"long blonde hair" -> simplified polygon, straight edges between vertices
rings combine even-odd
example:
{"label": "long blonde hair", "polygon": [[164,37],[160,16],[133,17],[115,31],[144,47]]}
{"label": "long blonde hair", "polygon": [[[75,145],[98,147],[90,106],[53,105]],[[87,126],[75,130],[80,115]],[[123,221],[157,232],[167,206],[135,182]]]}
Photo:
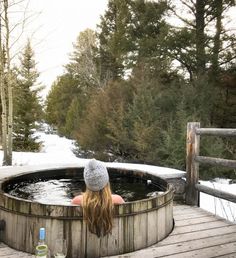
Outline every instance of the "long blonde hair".
{"label": "long blonde hair", "polygon": [[111,232],[112,227],[113,213],[113,207],[112,196],[109,182],[102,190],[98,191],[92,191],[87,188],[85,193],[83,195],[83,205],[82,203],[83,211],[83,216],[88,226],[90,232],[91,232],[97,235],[98,237],[103,236],[110,232]]}

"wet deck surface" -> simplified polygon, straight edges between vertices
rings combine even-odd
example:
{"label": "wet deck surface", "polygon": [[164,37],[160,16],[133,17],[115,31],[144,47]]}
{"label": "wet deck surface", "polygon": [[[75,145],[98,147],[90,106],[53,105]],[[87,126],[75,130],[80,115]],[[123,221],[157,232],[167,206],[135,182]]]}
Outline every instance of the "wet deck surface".
{"label": "wet deck surface", "polygon": [[[167,238],[155,245],[145,249],[131,253],[111,257],[128,258],[145,258],[149,257],[151,258],[158,257],[188,258],[192,257],[207,258],[213,257],[224,258],[236,258],[236,223],[232,223],[214,215],[197,207],[192,207],[184,205],[176,205],[174,208],[175,228]],[[34,255],[20,252],[10,248],[4,244],[0,242],[0,258],[34,257]]]}

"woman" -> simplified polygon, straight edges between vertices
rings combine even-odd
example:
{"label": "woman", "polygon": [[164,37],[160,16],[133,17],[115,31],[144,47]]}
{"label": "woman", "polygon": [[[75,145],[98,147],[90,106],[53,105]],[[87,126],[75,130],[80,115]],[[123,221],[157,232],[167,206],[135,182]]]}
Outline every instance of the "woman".
{"label": "woman", "polygon": [[86,186],[86,191],[81,195],[77,196],[72,200],[72,204],[82,205],[83,209],[83,215],[85,219],[89,229],[89,231],[97,235],[98,237],[103,236],[110,232],[112,228],[113,210],[113,204],[121,204],[125,202],[122,197],[118,195],[113,195],[110,188],[108,171],[102,162],[92,159],[85,165],[84,172],[84,178]]}

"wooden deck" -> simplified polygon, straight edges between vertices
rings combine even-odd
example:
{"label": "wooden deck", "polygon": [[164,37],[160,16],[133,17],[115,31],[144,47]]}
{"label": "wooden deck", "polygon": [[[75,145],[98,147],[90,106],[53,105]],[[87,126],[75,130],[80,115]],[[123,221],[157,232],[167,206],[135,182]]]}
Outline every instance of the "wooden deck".
{"label": "wooden deck", "polygon": [[29,258],[27,257],[31,258],[35,258],[35,255],[30,254],[22,252],[20,252],[8,247],[8,246],[2,243],[0,243],[0,257],[3,258],[25,258],[23,257]]}
{"label": "wooden deck", "polygon": [[[236,225],[216,216],[197,207],[192,207],[184,205],[175,205],[174,209],[175,227],[173,231],[167,238],[155,245],[145,249],[131,253],[111,257],[128,258],[143,258],[165,257],[182,258],[191,257],[208,258],[212,257],[225,258],[236,258]],[[0,246],[0,257],[3,258],[33,257],[35,256],[25,253],[16,251],[1,243]]]}
{"label": "wooden deck", "polygon": [[145,249],[128,254],[121,255],[112,257],[126,258],[130,257],[135,258],[147,258],[162,257],[185,258],[196,257],[203,258],[218,257],[231,258],[236,257],[236,225],[214,215],[197,207],[192,207],[184,205],[175,205],[174,210],[175,228],[167,238],[155,245]]}

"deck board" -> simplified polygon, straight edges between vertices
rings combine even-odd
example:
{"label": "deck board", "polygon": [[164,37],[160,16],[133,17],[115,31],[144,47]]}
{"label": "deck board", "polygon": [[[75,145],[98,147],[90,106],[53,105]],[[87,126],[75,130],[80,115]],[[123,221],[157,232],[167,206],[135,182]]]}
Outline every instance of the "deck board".
{"label": "deck board", "polygon": [[23,257],[28,258],[35,258],[35,255],[34,255],[27,253],[18,251],[13,249],[9,247],[3,243],[0,243],[0,257],[3,258],[25,258]]}
{"label": "deck board", "polygon": [[203,238],[210,238],[214,236],[232,233],[236,233],[236,225],[234,226],[230,226],[222,227],[219,231],[219,228],[209,229],[201,230],[203,231],[193,232],[187,233],[180,236],[181,235],[174,235],[170,234],[170,236],[162,241],[163,242],[158,243],[157,246],[168,245],[177,243],[181,243],[186,241],[197,240]]}
{"label": "deck board", "polygon": [[217,258],[235,258],[236,256],[236,252],[234,253],[232,253],[230,254],[217,256]]}
{"label": "deck board", "polygon": [[191,218],[183,220],[179,220],[178,222],[178,226],[185,226],[193,224],[198,224],[211,222],[219,220],[219,219],[212,215],[206,215],[208,216],[204,216],[196,218]]}
{"label": "deck board", "polygon": [[[160,257],[187,258],[193,257],[200,258],[236,258],[236,223],[232,223],[214,215],[197,207],[192,207],[184,205],[175,205],[174,210],[175,228],[169,236],[157,244],[145,249],[134,252],[112,257],[127,258],[162,258]],[[13,258],[28,257],[32,258],[35,256],[33,255],[17,251],[9,247],[2,243],[0,243],[0,257],[5,258]]]}
{"label": "deck board", "polygon": [[236,257],[236,224],[230,222],[214,215],[197,207],[192,207],[184,205],[176,205],[174,208],[175,227],[171,234],[165,239],[157,244],[145,249],[117,256],[112,256],[113,258],[117,257],[122,258],[159,258],[163,257],[184,258],[198,257],[201,258],[214,258],[212,257],[227,258]]}

